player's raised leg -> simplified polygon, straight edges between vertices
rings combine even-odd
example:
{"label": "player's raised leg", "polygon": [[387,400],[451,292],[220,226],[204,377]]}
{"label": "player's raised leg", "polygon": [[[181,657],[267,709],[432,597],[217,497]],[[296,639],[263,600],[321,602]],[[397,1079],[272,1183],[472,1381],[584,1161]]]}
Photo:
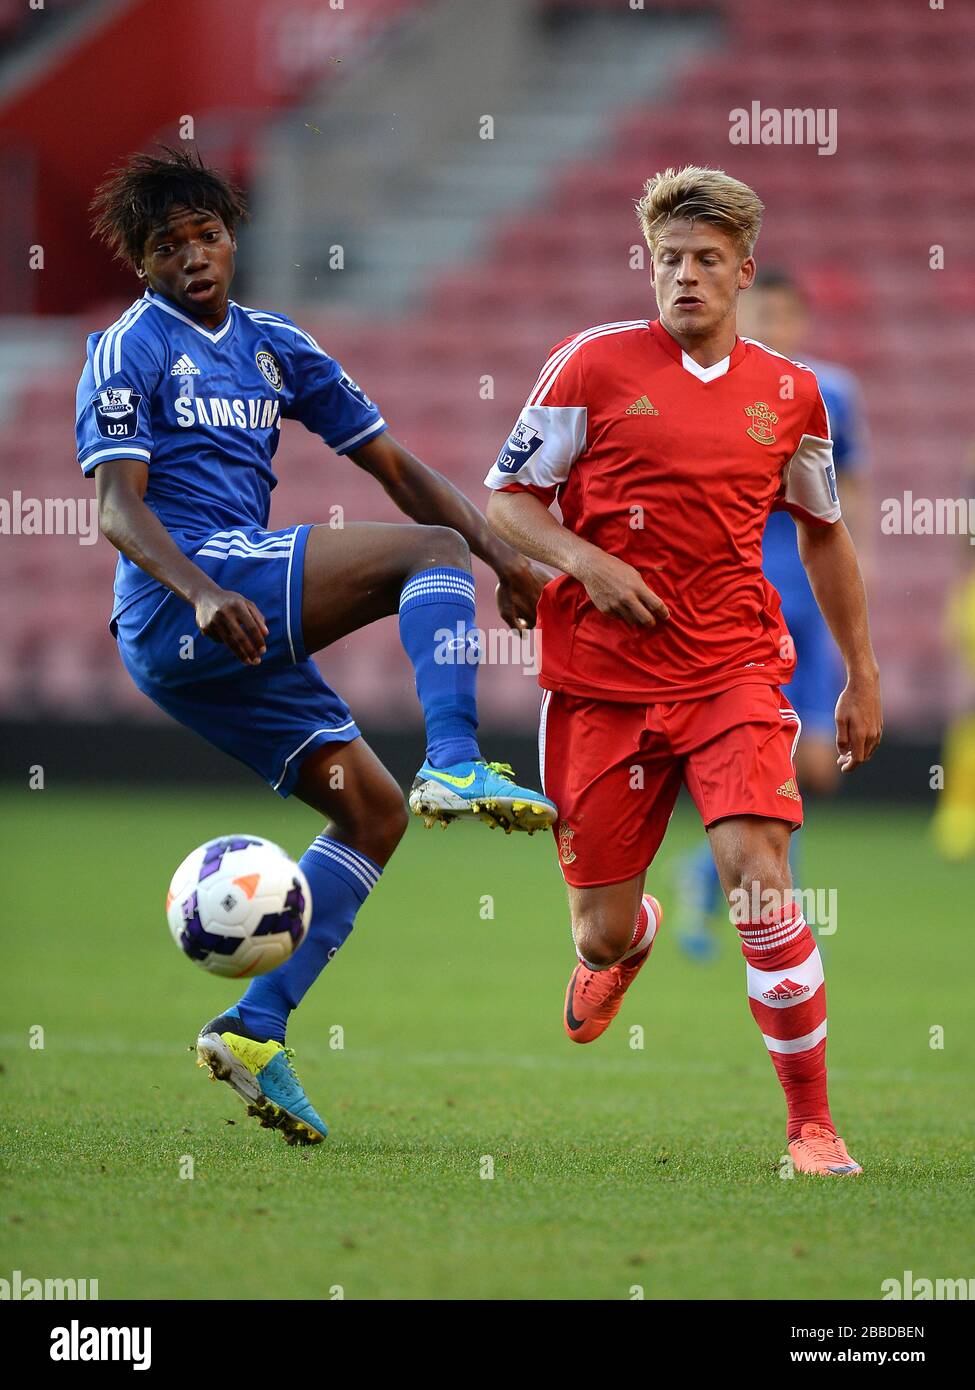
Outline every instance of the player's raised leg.
{"label": "player's raised leg", "polygon": [[587,1043],[602,1035],[619,1011],[626,991],[647,960],[664,916],[657,898],[644,893],[644,872],[624,882],[588,888],[568,888],[573,935],[579,962],[569,979],[564,1008],[564,1024],[567,1035],[576,1043]]}
{"label": "player's raised leg", "polygon": [[732,816],[709,826],[708,832],[718,871],[739,933],[746,962],[749,1003],[786,1096],[788,1148],[798,1171],[833,1176],[857,1175],[863,1171],[850,1156],[832,1121],[827,1094],[826,1047],[826,1000],[823,968],[819,950],[798,903],[792,901],[789,863],[790,823],[757,816]]}
{"label": "player's raised leg", "polygon": [[359,737],[347,745],[321,745],[302,764],[294,794],[328,818],[329,823],[299,860],[312,892],[313,912],[307,936],[298,951],[277,969],[252,981],[240,1002],[202,1028],[197,1045],[198,1057],[214,1076],[231,1084],[263,1125],[279,1129],[289,1143],[315,1143],[326,1137],[327,1127],[306,1096],[293,1067],[291,1050],[284,1046],[288,1018],[352,930],[356,915],[403,835],[408,817],[399,787],[366,743]]}
{"label": "player's raised leg", "polygon": [[414,668],[416,687],[426,723],[427,750],[409,799],[414,813],[445,822],[460,816],[478,816],[494,826],[530,831],[552,824],[557,814],[553,803],[537,791],[517,785],[507,764],[486,762],[477,741],[476,683],[478,668],[475,628],[474,589],[468,545],[461,535],[450,527],[356,524],[337,531],[323,526],[313,528],[306,546],[302,622],[306,652],[313,652],[370,623],[398,612],[401,640]]}

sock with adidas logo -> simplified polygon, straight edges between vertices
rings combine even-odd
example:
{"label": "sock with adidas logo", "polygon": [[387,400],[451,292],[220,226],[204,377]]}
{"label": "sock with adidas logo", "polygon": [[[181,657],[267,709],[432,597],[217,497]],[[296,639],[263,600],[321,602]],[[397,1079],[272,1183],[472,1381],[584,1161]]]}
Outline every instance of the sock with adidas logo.
{"label": "sock with adidas logo", "polygon": [[759,921],[740,923],[738,929],[746,962],[749,1003],[785,1093],[788,1112],[787,1139],[798,1138],[803,1124],[814,1123],[834,1132],[827,1099],[826,1044],[826,1000],[823,967],[818,948],[798,904],[762,913]]}

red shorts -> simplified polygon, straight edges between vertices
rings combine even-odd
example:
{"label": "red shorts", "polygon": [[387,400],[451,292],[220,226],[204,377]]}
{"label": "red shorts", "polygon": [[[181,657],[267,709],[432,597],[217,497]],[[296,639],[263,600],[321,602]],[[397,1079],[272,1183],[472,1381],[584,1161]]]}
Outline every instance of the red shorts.
{"label": "red shorts", "polygon": [[544,693],[538,742],[544,790],[560,809],[554,830],[564,879],[572,886],[587,887],[623,881],[646,870],[663,839],[682,781],[686,784],[706,827],[729,816],[748,815],[784,820],[796,828],[802,824],[802,805],[792,764],[801,725],[796,711],[777,687],[747,683],[706,698],[645,705],[596,700],[554,692]]}

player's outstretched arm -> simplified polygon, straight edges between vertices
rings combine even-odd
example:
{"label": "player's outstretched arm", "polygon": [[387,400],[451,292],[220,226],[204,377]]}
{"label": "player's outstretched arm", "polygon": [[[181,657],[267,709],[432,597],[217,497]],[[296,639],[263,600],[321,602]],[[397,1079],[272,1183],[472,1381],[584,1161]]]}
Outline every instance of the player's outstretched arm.
{"label": "player's outstretched arm", "polygon": [[841,520],[829,525],[811,524],[797,518],[799,549],[816,601],[837,643],[846,666],[847,683],[836,706],[838,766],[846,773],[871,757],[881,739],[883,724],[879,669],[871,643],[865,591],[855,549],[845,524]]}
{"label": "player's outstretched arm", "polygon": [[425,465],[386,432],[349,453],[354,462],[379,481],[400,510],[421,524],[448,526],[463,535],[473,553],[486,562],[498,576],[498,606],[502,617],[511,627],[535,627],[537,601],[549,576],[493,533],[482,513],[442,475]]}
{"label": "player's outstretched arm", "polygon": [[666,604],[645,583],[636,569],[577,536],[561,524],[538,497],[527,491],[495,492],[489,498],[487,516],[491,528],[512,546],[534,559],[570,574],[583,584],[599,612],[618,617],[632,625],[652,627],[670,617]]}
{"label": "player's outstretched arm", "polygon": [[143,500],[148,478],[148,465],[140,459],[113,459],[102,462],[95,472],[100,532],[127,558],[194,607],[197,625],[204,635],[226,644],[244,664],[258,665],[266,647],[267,626],[257,606],[242,595],[220,588],[180,550],[166,529]]}

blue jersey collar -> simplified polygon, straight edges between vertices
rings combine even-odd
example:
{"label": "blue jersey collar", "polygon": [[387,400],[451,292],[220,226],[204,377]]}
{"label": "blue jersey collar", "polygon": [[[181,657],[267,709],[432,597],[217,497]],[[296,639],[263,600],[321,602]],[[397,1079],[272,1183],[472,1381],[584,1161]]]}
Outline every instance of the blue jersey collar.
{"label": "blue jersey collar", "polygon": [[147,288],[143,297],[157,308],[174,317],[204,336],[214,344],[220,342],[226,335],[232,326],[234,305],[233,301],[228,301],[227,315],[223,323],[215,330],[209,330],[185,313],[166,297]]}

